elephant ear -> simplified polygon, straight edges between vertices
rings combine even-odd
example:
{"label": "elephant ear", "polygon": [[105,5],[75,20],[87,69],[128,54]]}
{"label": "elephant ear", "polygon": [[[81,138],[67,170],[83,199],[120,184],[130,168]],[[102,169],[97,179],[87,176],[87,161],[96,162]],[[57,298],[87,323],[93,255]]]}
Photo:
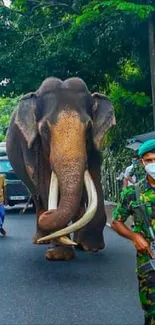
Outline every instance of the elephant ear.
{"label": "elephant ear", "polygon": [[99,150],[101,142],[104,136],[107,131],[111,126],[116,124],[115,120],[114,109],[114,108],[111,102],[106,96],[99,93],[93,93],[92,96],[94,101],[92,109],[93,117],[93,138],[96,149]]}
{"label": "elephant ear", "polygon": [[37,127],[36,119],[35,115],[36,107],[36,94],[31,92],[22,97],[16,113],[15,124],[17,125],[24,137],[27,142],[29,148],[31,147],[38,132]]}

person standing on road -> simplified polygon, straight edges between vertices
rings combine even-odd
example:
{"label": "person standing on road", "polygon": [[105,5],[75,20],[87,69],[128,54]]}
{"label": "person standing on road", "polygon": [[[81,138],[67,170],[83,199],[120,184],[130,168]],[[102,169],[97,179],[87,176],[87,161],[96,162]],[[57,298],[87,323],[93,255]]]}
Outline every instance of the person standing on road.
{"label": "person standing on road", "polygon": [[6,232],[4,228],[3,229],[3,225],[5,217],[5,211],[4,204],[7,205],[7,201],[6,188],[6,182],[5,178],[3,174],[0,174],[0,232],[4,237],[6,234]]}
{"label": "person standing on road", "polygon": [[145,177],[145,174],[143,165],[140,163],[138,155],[134,155],[132,158],[132,164],[126,168],[125,172],[124,173],[123,188],[128,187],[126,186],[131,186],[137,182],[141,179]]}
{"label": "person standing on road", "polygon": [[[123,188],[124,188],[128,186],[132,186],[138,182],[145,177],[146,174],[145,171],[144,167],[140,160],[138,155],[134,155],[132,159],[132,165],[126,168],[125,175],[124,173]],[[131,227],[133,228],[134,226],[134,222],[133,217],[131,217],[132,221],[132,223]]]}
{"label": "person standing on road", "polygon": [[[139,294],[142,307],[144,311],[145,322],[144,325],[155,325],[155,253],[155,139],[151,139],[143,143],[140,148],[138,153],[141,158],[141,160],[146,172],[146,177],[137,184],[124,189],[121,194],[121,200],[113,214],[112,228],[120,235],[132,241],[137,251],[137,272],[139,284]],[[134,226],[133,231],[124,224],[130,215],[132,215],[134,219]]]}
{"label": "person standing on road", "polygon": [[[133,167],[129,173],[128,180],[132,185],[140,181],[140,180],[145,178],[146,174],[144,167],[144,166],[138,158],[137,160],[133,165]],[[133,181],[133,177],[135,178]]]}

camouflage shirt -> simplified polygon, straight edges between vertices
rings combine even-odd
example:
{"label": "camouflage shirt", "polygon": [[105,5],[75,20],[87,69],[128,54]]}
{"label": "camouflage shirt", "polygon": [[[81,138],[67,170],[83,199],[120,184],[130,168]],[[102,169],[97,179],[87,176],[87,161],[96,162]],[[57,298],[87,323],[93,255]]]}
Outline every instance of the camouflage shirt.
{"label": "camouflage shirt", "polygon": [[[146,178],[139,182],[140,192],[140,202],[137,202],[136,197],[135,189],[134,186],[127,187],[123,190],[121,194],[121,198],[120,202],[117,207],[113,212],[113,219],[125,223],[129,216],[132,215],[134,220],[135,225],[133,231],[136,232],[142,233],[143,236],[150,242],[151,242],[151,235],[150,235],[144,220],[143,221],[143,217],[137,216],[136,209],[136,208],[140,204],[144,204],[145,202],[145,208],[146,214],[149,219],[151,225],[155,235],[155,188],[152,188],[148,182]],[[149,259],[149,255],[147,254],[143,254],[138,252],[137,255],[137,260],[138,264],[142,264],[143,263]]]}

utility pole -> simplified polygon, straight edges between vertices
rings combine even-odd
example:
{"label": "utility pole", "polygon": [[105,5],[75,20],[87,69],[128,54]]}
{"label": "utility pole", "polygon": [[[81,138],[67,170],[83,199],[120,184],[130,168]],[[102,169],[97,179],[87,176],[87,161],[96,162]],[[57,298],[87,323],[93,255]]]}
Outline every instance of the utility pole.
{"label": "utility pole", "polygon": [[149,24],[148,28],[149,38],[149,46],[150,64],[151,81],[152,95],[152,99],[153,115],[154,131],[155,129],[155,18],[154,14],[151,14],[149,18]]}

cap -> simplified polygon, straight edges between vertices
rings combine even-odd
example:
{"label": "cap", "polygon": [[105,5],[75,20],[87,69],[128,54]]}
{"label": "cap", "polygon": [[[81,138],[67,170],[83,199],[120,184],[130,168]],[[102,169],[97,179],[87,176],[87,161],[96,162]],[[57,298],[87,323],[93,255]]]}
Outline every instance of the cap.
{"label": "cap", "polygon": [[140,147],[138,153],[138,155],[142,157],[144,155],[147,153],[151,152],[155,152],[155,139],[150,139],[152,140],[148,140],[143,143]]}

